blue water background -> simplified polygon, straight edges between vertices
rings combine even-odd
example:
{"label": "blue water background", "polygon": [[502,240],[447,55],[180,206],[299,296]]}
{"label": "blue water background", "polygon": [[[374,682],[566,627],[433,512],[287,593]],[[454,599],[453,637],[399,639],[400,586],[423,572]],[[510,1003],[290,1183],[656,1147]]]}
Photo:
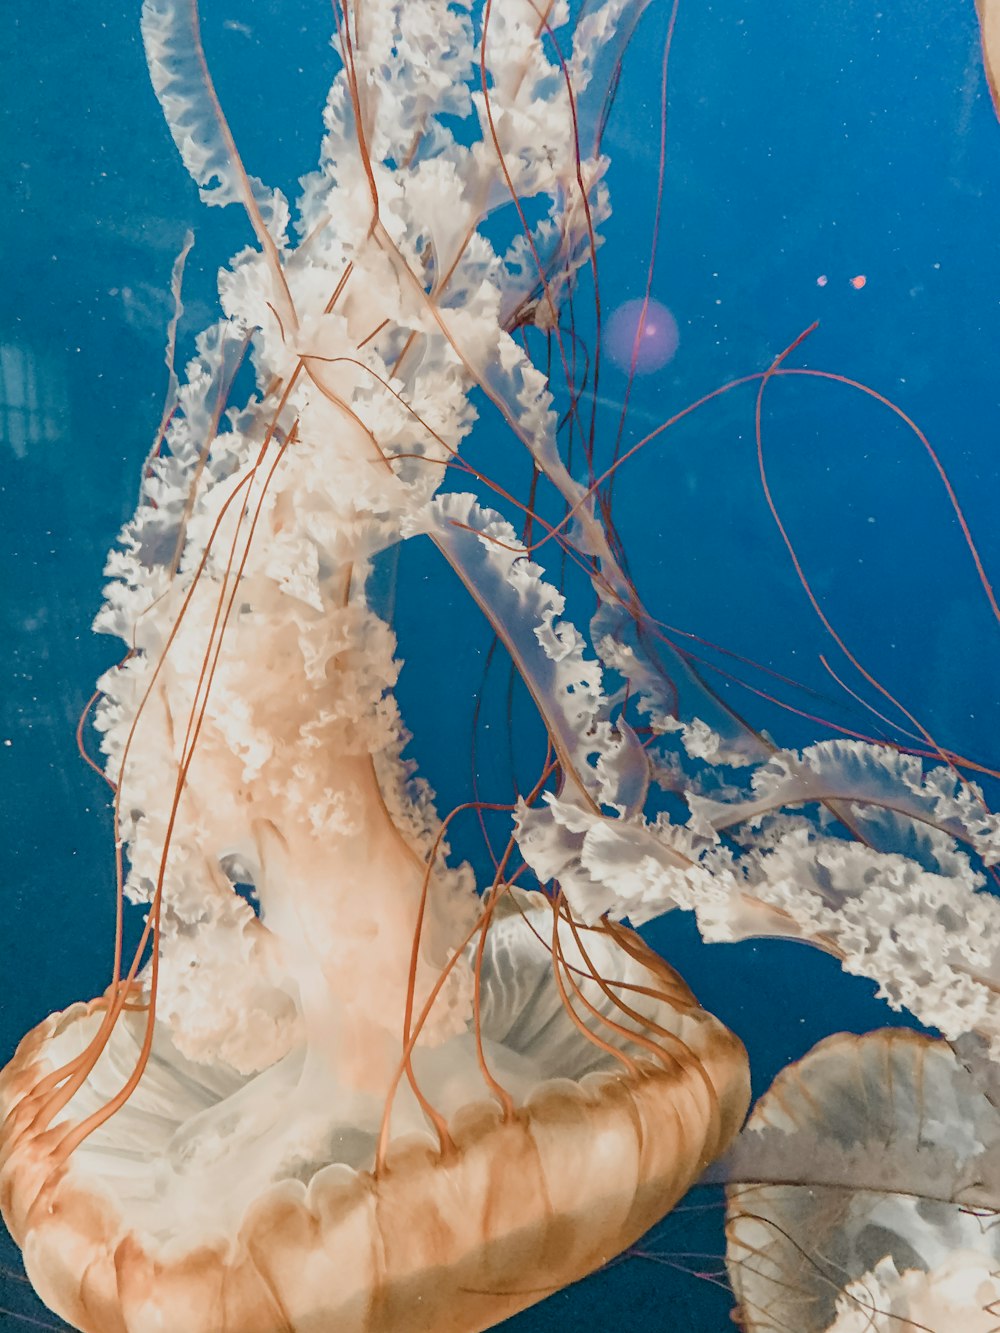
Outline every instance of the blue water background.
{"label": "blue water background", "polygon": [[[148,83],[134,5],[74,6],[57,25],[48,6],[14,0],[5,13],[2,247],[0,457],[0,652],[0,1060],[45,1013],[100,990],[108,982],[113,874],[107,790],[77,757],[73,729],[99,672],[117,658],[117,645],[90,634],[106,551],[135,500],[139,469],[160,415],[169,268],[187,225],[198,233],[187,284],[187,337],[211,319],[213,270],[249,236],[237,211],[204,210],[178,161]],[[973,0],[734,5],[681,0],[669,74],[668,166],[653,294],[676,313],[682,343],[669,368],[636,384],[625,438],[631,442],[696,397],[733,377],[761,370],[811,322],[821,323],[793,361],[859,378],[895,400],[935,442],[990,569],[1000,568],[996,514],[1000,488],[1000,287],[996,251],[1000,206],[1000,133],[983,78]],[[917,441],[884,407],[839,385],[785,380],[769,386],[764,409],[768,465],[776,499],[825,610],[867,666],[946,744],[985,762],[1000,760],[999,637],[939,480]],[[753,388],[719,399],[650,446],[619,474],[615,510],[638,586],[654,615],[791,676],[823,697],[783,691],[797,706],[870,731],[878,726],[836,688],[818,658],[837,655],[806,603],[762,498],[753,443]],[[317,160],[320,109],[333,71],[329,8],[300,1],[222,5],[204,5],[205,41],[223,103],[251,171],[287,188]],[[750,1047],[756,1092],[824,1033],[897,1021],[861,982],[804,948],[774,944],[705,949],[681,916],[652,927],[649,936]],[[445,810],[468,797],[471,718],[490,635],[431,552],[404,551],[395,601],[404,669],[399,694],[417,755]],[[716,1333],[730,1328],[726,1292],[684,1270],[719,1273],[722,1247],[719,1192],[701,1191],[645,1245],[646,1250],[509,1322],[512,1333],[571,1327]],[[650,246],[658,141],[660,57],[668,10],[656,3],[630,56],[607,140],[615,211],[600,258],[605,306],[642,294]],[[479,747],[483,794],[509,799],[511,783],[502,673],[494,676]],[[732,698],[784,743],[805,743],[822,731],[730,684]],[[528,475],[498,423],[485,413],[473,456]],[[0,1306],[45,1320],[17,1278],[16,1253],[5,1239]],[[526,772],[537,762],[537,732],[515,699],[513,752]],[[613,433],[625,376],[608,368],[602,384],[602,430]],[[14,385],[28,373],[38,382],[36,409],[21,409]],[[454,840],[487,873],[472,828]],[[768,690],[773,686],[743,667],[735,673]],[[1,1313],[0,1328],[31,1326]]]}

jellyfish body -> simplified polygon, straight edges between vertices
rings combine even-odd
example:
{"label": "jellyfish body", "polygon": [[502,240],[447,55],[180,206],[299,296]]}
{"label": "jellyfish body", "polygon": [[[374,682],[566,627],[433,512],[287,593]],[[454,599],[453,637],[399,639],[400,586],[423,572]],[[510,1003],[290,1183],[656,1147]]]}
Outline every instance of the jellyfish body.
{"label": "jellyfish body", "polygon": [[[537,309],[556,310],[606,211],[599,141],[581,142],[588,120],[598,127],[619,44],[643,3],[591,6],[565,66],[547,50],[528,0],[470,12],[443,0],[348,7],[337,36],[343,64],[330,92],[322,161],[299,202],[300,245],[290,239],[288,202],[252,178],[239,159],[204,62],[195,7],[177,0],[146,0],[142,22],[151,77],[182,157],[209,203],[242,202],[257,239],[219,278],[224,318],[203,332],[144,473],[138,508],[111,557],[99,629],[123,640],[127,656],[103,678],[96,716],[113,796],[119,895],[145,905],[146,931],[133,960],[124,956],[119,923],[112,982],[103,998],[52,1016],[27,1036],[0,1078],[0,1207],[40,1296],[75,1327],[95,1333],[481,1330],[607,1261],[663,1214],[736,1133],[749,1097],[743,1047],[626,928],[577,920],[558,891],[522,893],[504,875],[506,855],[480,897],[468,867],[453,866],[429,790],[414,778],[392,689],[399,669],[392,630],[372,611],[367,586],[373,558],[403,540],[428,536],[470,590],[511,655],[544,719],[554,754],[529,801],[552,779],[579,810],[642,802],[650,765],[633,733],[612,725],[597,663],[561,616],[563,600],[503,524],[468,495],[433,496],[475,417],[469,396],[479,388],[575,515],[608,590],[624,587],[590,497],[561,462],[547,381],[509,332]],[[546,198],[554,215],[504,255],[478,228],[503,199]],[[257,385],[245,407],[222,414],[238,364],[251,349]],[[478,110],[483,141],[452,133],[448,122],[474,111],[468,87],[490,69]]]}
{"label": "jellyfish body", "polygon": [[989,89],[998,116],[1000,116],[1000,4],[995,0],[976,0],[976,8],[979,19],[984,68]]}
{"label": "jellyfish body", "polygon": [[998,1238],[995,1219],[1000,1199],[1000,1114],[947,1043],[905,1030],[888,1030],[857,1037],[845,1034],[829,1038],[780,1074],[757,1106],[722,1172],[728,1177],[727,1261],[743,1327],[755,1333],[773,1333],[793,1327],[803,1333],[882,1333],[906,1325],[941,1333],[960,1327],[988,1333],[996,1324]]}
{"label": "jellyfish body", "polygon": [[[120,1021],[90,1079],[56,1130],[7,1138],[0,1169],[0,1196],[7,1225],[23,1248],[27,1271],[43,1299],[74,1327],[98,1333],[184,1328],[187,1333],[268,1333],[272,1330],[477,1330],[491,1325],[595,1268],[633,1241],[668,1209],[737,1131],[748,1097],[745,1057],[737,1040],[699,1007],[674,973],[631,941],[596,934],[567,961],[635,994],[633,1017],[609,1029],[616,1008],[592,977],[581,989],[590,1007],[578,1028],[559,993],[545,940],[552,927],[550,906],[539,894],[517,894],[491,928],[483,969],[481,1033],[489,1064],[515,1098],[511,1114],[486,1095],[471,1041],[457,1036],[416,1062],[421,1089],[447,1113],[452,1144],[443,1152],[412,1103],[404,1106],[384,1167],[373,1172],[379,1113],[334,1080],[323,1083],[304,1050],[249,1078],[184,1059],[160,1026],[145,1076],[121,1112],[87,1139],[61,1167],[52,1168],[62,1132],[113,1092],[142,1040],[142,1015]],[[9,1115],[49,1068],[83,1047],[100,1021],[100,1007],[79,1005],[49,1019],[25,1039],[0,1083],[0,1110]],[[661,1032],[654,1049],[645,1040],[648,1031]]]}

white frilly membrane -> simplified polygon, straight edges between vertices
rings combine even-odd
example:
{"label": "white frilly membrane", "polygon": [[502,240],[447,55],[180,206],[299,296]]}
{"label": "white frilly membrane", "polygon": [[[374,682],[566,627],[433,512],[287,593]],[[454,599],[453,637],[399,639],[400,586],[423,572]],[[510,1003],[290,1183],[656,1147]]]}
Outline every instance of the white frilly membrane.
{"label": "white frilly membrane", "polygon": [[[645,709],[667,744],[653,771],[687,812],[657,815],[593,809],[564,792],[518,814],[518,838],[523,855],[541,878],[556,877],[578,917],[590,923],[606,916],[640,923],[676,907],[692,911],[705,941],[724,942],[772,936],[811,944],[837,957],[846,971],[871,979],[886,1002],[940,1031],[952,1044],[903,1033],[832,1039],[779,1079],[754,1113],[734,1152],[711,1173],[731,1185],[727,1260],[743,1327],[756,1333],[891,1333],[906,1326],[941,1333],[970,1329],[991,1333],[1000,1325],[1000,1116],[1000,900],[985,888],[984,869],[1000,861],[1000,825],[977,786],[944,767],[861,742],[836,740],[755,760],[744,736],[732,741],[699,720],[684,724],[657,712],[654,690]],[[641,688],[646,674],[619,644],[606,641],[601,654]],[[930,1144],[951,1157],[930,1157]]]}
{"label": "white frilly membrane", "polygon": [[[705,725],[653,716],[654,731],[680,736],[690,772],[676,759],[664,778],[687,806],[685,820],[606,813],[554,795],[518,815],[520,847],[539,877],[558,877],[570,902],[585,921],[607,915],[640,923],[677,907],[693,911],[706,941],[721,942],[772,936],[809,942],[839,958],[846,971],[873,979],[885,1000],[953,1039],[975,1032],[1000,1056],[1000,900],[986,891],[980,868],[1000,862],[1000,818],[988,809],[980,789],[943,766],[928,769],[917,758],[860,741],[831,740],[797,751],[775,750],[744,777],[747,759]],[[606,643],[604,657],[629,670],[616,644]]]}
{"label": "white frilly membrane", "polygon": [[[587,3],[570,31],[567,5],[546,8],[565,66],[528,0],[494,4],[485,36],[482,11],[444,0],[370,0],[337,16],[343,66],[329,94],[321,159],[295,210],[243,169],[209,79],[192,0],[145,0],[142,27],[153,82],[178,148],[206,203],[243,205],[258,241],[219,276],[224,318],[201,334],[143,474],[138,508],[107,563],[108,585],[95,628],[123,640],[126,657],[102,679],[96,722],[117,800],[125,895],[156,920],[155,953],[133,986],[52,1016],[28,1035],[0,1078],[0,1205],[42,1299],[75,1327],[95,1333],[300,1333],[483,1329],[606,1261],[661,1216],[735,1136],[749,1100],[744,1050],[627,928],[579,926],[553,897],[498,887],[481,957],[478,1020],[474,1008],[480,900],[467,867],[451,867],[431,794],[401,754],[408,740],[393,695],[396,641],[365,592],[373,560],[404,537],[430,536],[491,619],[543,714],[564,774],[551,828],[614,808],[609,830],[636,828],[650,774],[644,751],[625,725],[612,727],[598,664],[507,524],[463,495],[434,496],[476,415],[470,395],[477,388],[572,504],[576,544],[604,563],[607,588],[622,586],[590,499],[559,462],[547,383],[510,333],[518,323],[550,324],[608,209],[597,135],[607,89],[644,0]],[[498,251],[483,226],[515,197],[533,201],[533,231]],[[232,386],[249,355],[257,387],[242,408],[232,406]],[[109,1118],[103,1115],[139,1068],[139,1084]]]}

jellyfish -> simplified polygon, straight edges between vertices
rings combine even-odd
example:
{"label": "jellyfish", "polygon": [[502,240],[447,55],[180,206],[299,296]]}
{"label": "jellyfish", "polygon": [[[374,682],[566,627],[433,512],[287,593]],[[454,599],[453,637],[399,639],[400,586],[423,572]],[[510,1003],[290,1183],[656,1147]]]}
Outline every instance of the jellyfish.
{"label": "jellyfish", "polygon": [[994,106],[1000,117],[1000,47],[1000,14],[995,0],[976,0],[976,9],[980,25],[983,59],[987,80]]}
{"label": "jellyfish", "polygon": [[[118,915],[111,985],[103,996],[50,1017],[27,1036],[0,1079],[0,1208],[47,1303],[80,1329],[485,1328],[591,1270],[629,1244],[700,1177],[728,1185],[731,1282],[748,1328],[872,1329],[992,1319],[1000,922],[989,884],[1000,856],[1000,824],[975,776],[997,774],[948,747],[886,691],[840,631],[792,537],[766,468],[766,406],[779,386],[833,384],[893,414],[937,466],[926,436],[884,396],[812,362],[800,336],[700,402],[748,392],[758,475],[747,492],[703,449],[728,486],[770,520],[794,590],[849,667],[867,726],[789,745],[734,704],[755,665],[651,614],[632,577],[611,491],[694,410],[685,408],[632,445],[620,424],[606,467],[595,443],[603,337],[598,300],[588,348],[578,293],[598,286],[598,244],[610,210],[603,132],[642,0],[564,7],[375,3],[335,14],[339,71],[327,102],[322,158],[294,207],[244,166],[208,74],[193,6],[146,0],[142,25],[152,80],[183,161],[208,204],[242,206],[255,239],[220,276],[222,318],[202,332],[183,377],[173,378],[134,517],[111,556],[98,628],[124,644],[122,662],[102,678],[95,718],[114,804]],[[481,612],[542,728],[544,756],[509,800],[470,799],[443,819],[406,753],[395,630],[380,597],[395,551],[425,547]],[[731,1150],[749,1095],[742,1046],[633,931],[685,911],[727,975],[726,946],[760,939],[804,942],[872,984],[890,1005],[941,1035],[836,1037],[781,1076]],[[503,820],[485,881],[450,853],[461,819]],[[695,496],[693,561],[703,562],[727,516]],[[943,466],[934,468],[988,600],[989,575]],[[145,915],[139,951],[125,950],[125,900]],[[994,67],[991,5],[979,6],[986,64]],[[507,477],[514,453],[531,475],[524,495]],[[657,502],[677,474],[659,466]],[[733,583],[746,550],[728,549]],[[769,587],[749,598],[759,619]]]}
{"label": "jellyfish", "polygon": [[758,1103],[728,1163],[727,1255],[742,1326],[757,1333],[790,1328],[838,1333],[908,1326],[941,1330],[959,1326],[986,1333],[995,1326],[1000,1287],[997,1280],[1000,1120],[995,1105],[947,1042],[904,1029],[830,1037],[781,1073]]}
{"label": "jellyfish", "polygon": [[[238,154],[205,63],[196,10],[182,0],[145,0],[141,23],[151,78],[179,152],[208,205],[241,204],[256,238],[219,277],[222,316],[200,334],[182,379],[174,373],[160,431],[143,469],[138,507],[111,555],[97,629],[122,641],[123,658],[101,678],[94,720],[113,797],[118,909],[111,983],[103,995],[50,1016],[27,1035],[0,1076],[0,1207],[35,1288],[50,1308],[79,1330],[353,1330],[481,1330],[599,1266],[661,1217],[738,1132],[749,1097],[744,1048],[625,923],[583,920],[550,876],[522,888],[512,838],[485,886],[449,859],[449,826],[403,752],[408,740],[393,693],[399,670],[394,632],[374,607],[373,568],[399,541],[429,541],[483,611],[544,722],[548,750],[535,787],[515,803],[526,816],[547,791],[580,813],[641,808],[651,779],[648,755],[603,688],[601,669],[523,535],[470,491],[439,490],[476,418],[475,389],[568,511],[554,544],[589,571],[611,624],[632,619],[635,599],[594,495],[561,458],[549,384],[511,332],[552,329],[608,207],[599,134],[618,59],[644,6],[615,0],[586,9],[568,34],[563,7],[385,3],[341,8],[335,18],[340,67],[327,100],[322,158],[296,206],[252,176]],[[144,924],[134,955],[125,948],[125,903],[141,904]],[[505,206],[520,218],[513,238],[499,250],[489,225]],[[234,394],[250,366],[254,387],[241,406]]]}

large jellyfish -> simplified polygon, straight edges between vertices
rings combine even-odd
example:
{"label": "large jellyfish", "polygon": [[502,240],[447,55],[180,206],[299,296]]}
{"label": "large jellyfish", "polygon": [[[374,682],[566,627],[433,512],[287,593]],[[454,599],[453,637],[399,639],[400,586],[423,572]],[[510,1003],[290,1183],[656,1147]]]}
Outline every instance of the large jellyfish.
{"label": "large jellyfish", "polygon": [[[305,180],[293,232],[288,202],[242,163],[205,65],[196,10],[183,0],[146,0],[141,23],[152,80],[181,156],[209,204],[242,204],[257,240],[219,278],[223,317],[203,332],[143,471],[138,509],[111,555],[98,629],[123,641],[123,659],[102,678],[95,718],[114,799],[119,906],[113,977],[103,996],[53,1015],[26,1036],[0,1078],[0,1206],[37,1292],[79,1330],[273,1331],[482,1329],[605,1262],[664,1214],[738,1131],[749,1097],[744,1049],[625,925],[579,919],[560,892],[518,888],[508,846],[479,895],[466,868],[449,866],[445,827],[401,751],[407,739],[391,692],[398,672],[394,636],[367,594],[373,562],[402,538],[431,540],[491,621],[545,722],[550,750],[527,810],[545,789],[581,812],[640,807],[650,778],[645,750],[602,693],[600,669],[511,524],[463,492],[434,495],[473,424],[475,387],[573,515],[564,549],[590,568],[611,616],[623,616],[630,591],[590,493],[561,462],[547,381],[510,334],[519,324],[551,329],[576,271],[590,261],[607,204],[599,139],[606,91],[641,5],[614,0],[585,9],[567,36],[563,6],[384,3],[346,6],[335,15],[340,68],[329,95],[320,168]],[[123,944],[124,900],[145,905],[145,928],[134,956]],[[487,224],[506,207],[522,220],[510,245],[498,250]],[[249,357],[256,386],[243,407],[232,406],[232,380]]]}
{"label": "large jellyfish", "polygon": [[[997,1305],[1000,914],[989,883],[1000,857],[1000,824],[976,778],[998,774],[954,749],[868,667],[867,643],[840,629],[768,468],[768,406],[779,392],[836,388],[837,450],[854,429],[848,401],[886,414],[923,458],[992,624],[1000,616],[985,557],[942,460],[908,413],[848,374],[811,368],[806,333],[700,402],[749,396],[741,445],[751,483],[712,453],[719,494],[674,460],[657,500],[684,498],[686,522],[659,534],[676,582],[686,553],[698,565],[756,499],[793,592],[821,636],[827,675],[856,706],[850,724],[815,742],[829,698],[814,690],[779,713],[765,707],[797,683],[653,617],[632,580],[618,523],[632,464],[694,410],[680,409],[637,442],[625,430],[638,356],[619,358],[626,381],[606,450],[594,446],[604,375],[601,303],[579,321],[578,290],[597,292],[597,243],[609,220],[602,135],[642,0],[563,5],[365,3],[335,13],[339,70],[327,106],[322,159],[294,207],[244,166],[207,69],[193,5],[150,0],[142,17],[150,74],[182,158],[208,203],[242,205],[256,239],[220,276],[223,318],[203,331],[143,472],[139,507],[112,556],[99,628],[124,643],[123,660],[102,679],[95,716],[114,799],[119,915],[108,991],[35,1027],[1,1077],[0,1203],[38,1291],[79,1329],[482,1329],[601,1264],[667,1211],[704,1169],[728,1188],[728,1262],[741,1325],[755,1333],[992,1329]],[[426,546],[481,610],[540,721],[542,760],[509,800],[469,799],[443,821],[404,753],[388,552]],[[631,928],[685,910],[712,946],[762,939],[807,942],[933,1032],[833,1036],[779,1076],[730,1150],[748,1099],[744,1051]],[[984,0],[962,30],[967,130],[977,78],[996,96],[997,4]],[[739,533],[730,536],[725,588],[733,635],[740,599],[758,624],[774,591]],[[448,848],[465,817],[489,822],[494,873],[477,886]],[[774,251],[786,267],[812,231],[775,226]],[[957,610],[928,580],[929,638]],[[841,273],[844,294],[877,293],[883,274]],[[588,637],[568,621],[568,591],[592,608]],[[801,1005],[842,1024],[836,997],[813,993]],[[123,899],[140,905],[145,925],[133,956]],[[660,110],[658,195],[667,167],[666,100]],[[432,645],[447,679],[456,630]],[[716,206],[732,186],[725,168],[717,190],[686,189]],[[838,514],[837,551],[846,546],[854,495]],[[531,472],[526,496],[510,480],[515,453]],[[838,132],[824,144],[823,172],[836,178]],[[892,554],[916,565],[927,530]],[[689,107],[726,102],[722,78]],[[939,632],[949,659],[974,636]],[[653,263],[641,292],[623,293],[654,309]],[[835,284],[810,272],[810,301]],[[679,7],[670,7],[662,87]],[[761,710],[750,726],[736,699]]]}

